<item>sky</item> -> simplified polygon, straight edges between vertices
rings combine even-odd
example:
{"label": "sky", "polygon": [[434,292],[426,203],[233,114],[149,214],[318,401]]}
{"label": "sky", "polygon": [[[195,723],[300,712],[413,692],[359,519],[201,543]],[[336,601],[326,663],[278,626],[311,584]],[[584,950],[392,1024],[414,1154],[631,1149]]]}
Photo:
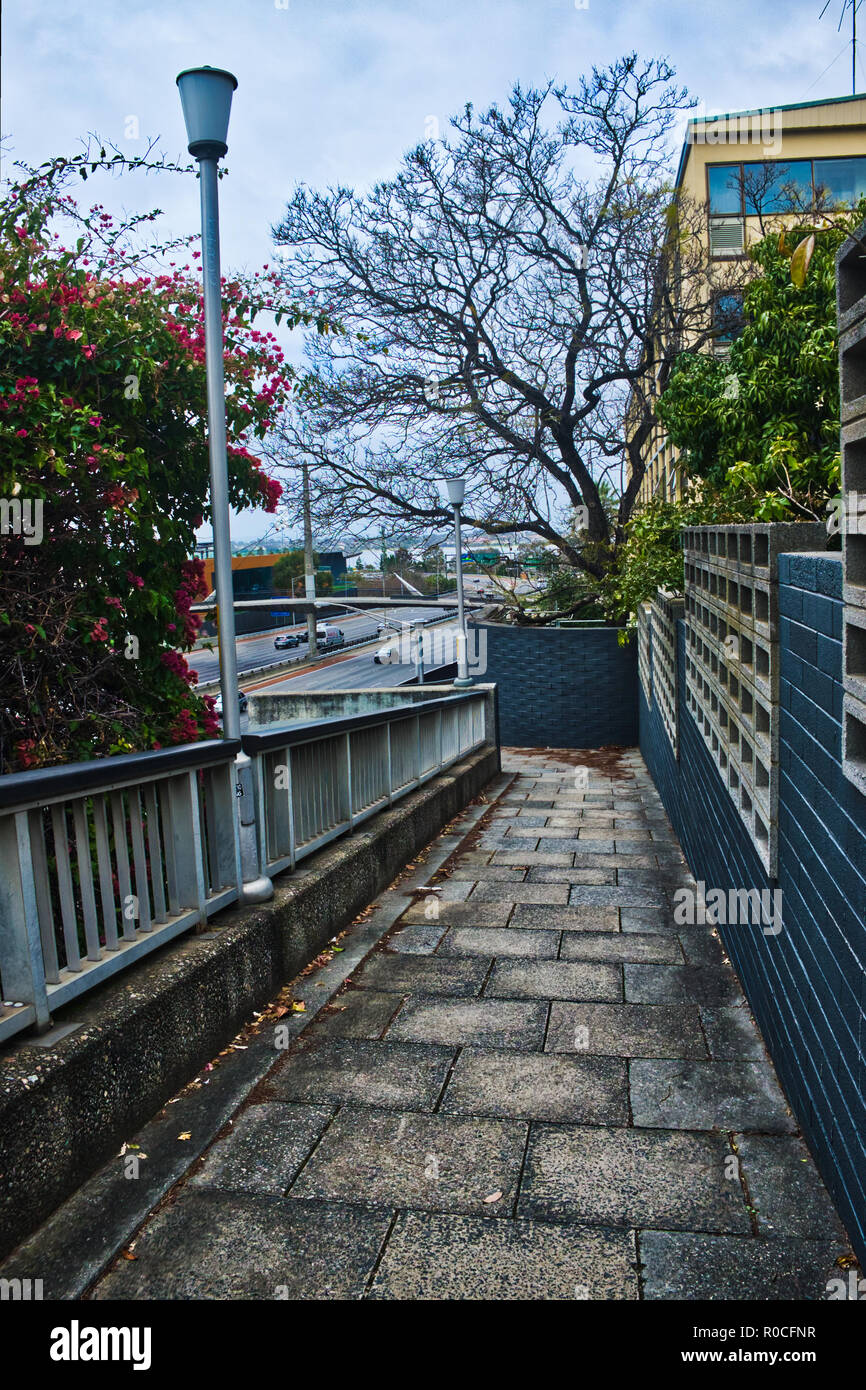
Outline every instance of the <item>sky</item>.
{"label": "sky", "polygon": [[[505,102],[513,84],[539,85],[551,78],[575,86],[580,75],[633,49],[645,56],[666,56],[707,114],[851,94],[850,11],[841,34],[836,27],[845,0],[832,0],[827,15],[819,21],[823,0],[401,0],[123,0],[7,0],[2,12],[2,131],[6,156],[36,163],[58,153],[74,153],[89,130],[135,154],[152,135],[170,156],[185,156],[184,127],[174,78],[183,68],[207,63],[232,70],[238,79],[229,133],[228,178],[220,184],[223,265],[238,270],[258,267],[274,257],[270,231],[297,181],[317,188],[340,182],[361,189],[395,172],[403,152],[447,125],[449,116],[471,101],[476,107]],[[86,188],[111,211],[163,208],[167,234],[198,230],[198,186],[192,180],[142,176],[120,180],[97,179]],[[232,535],[240,540],[257,538],[271,522],[261,513],[236,518]],[[857,72],[857,91],[866,91],[866,39]],[[137,118],[140,139],[130,139],[131,117]]]}

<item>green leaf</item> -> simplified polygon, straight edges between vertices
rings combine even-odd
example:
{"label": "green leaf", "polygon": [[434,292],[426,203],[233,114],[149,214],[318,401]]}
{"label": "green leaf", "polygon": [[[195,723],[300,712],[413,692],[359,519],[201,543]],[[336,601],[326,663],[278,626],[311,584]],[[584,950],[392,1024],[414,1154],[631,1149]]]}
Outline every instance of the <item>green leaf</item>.
{"label": "green leaf", "polygon": [[802,289],[805,283],[809,268],[816,245],[816,238],[814,232],[800,242],[793,253],[791,259],[791,280],[798,289]]}

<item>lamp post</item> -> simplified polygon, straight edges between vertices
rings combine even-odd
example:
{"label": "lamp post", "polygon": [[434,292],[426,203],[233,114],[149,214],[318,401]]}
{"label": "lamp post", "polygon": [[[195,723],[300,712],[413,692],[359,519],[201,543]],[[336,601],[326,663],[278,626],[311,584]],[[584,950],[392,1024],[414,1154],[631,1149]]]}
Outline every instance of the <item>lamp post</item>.
{"label": "lamp post", "polygon": [[445,485],[454,515],[456,579],[457,583],[458,613],[457,656],[458,675],[453,684],[458,687],[469,686],[473,683],[468,674],[467,651],[467,636],[465,619],[462,563],[461,510],[465,494],[465,478],[447,479]]}
{"label": "lamp post", "polygon": [[[229,739],[241,738],[232,570],[226,437],[218,194],[218,160],[228,152],[226,140],[233,93],[237,86],[236,77],[224,70],[206,66],[182,71],[176,79],[186,126],[189,152],[199,161],[201,195],[202,255],[211,512],[212,516],[220,678],[224,732]],[[235,761],[239,832],[238,838],[243,901],[264,902],[273,895],[273,883],[259,874],[251,761],[242,751]]]}

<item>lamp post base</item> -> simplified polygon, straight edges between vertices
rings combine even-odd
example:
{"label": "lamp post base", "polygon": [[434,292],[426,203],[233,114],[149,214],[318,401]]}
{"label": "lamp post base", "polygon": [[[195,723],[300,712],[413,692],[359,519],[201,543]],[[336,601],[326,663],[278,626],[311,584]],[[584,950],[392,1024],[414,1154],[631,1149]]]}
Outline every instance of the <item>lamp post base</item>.
{"label": "lamp post base", "polygon": [[274,884],[268,877],[261,877],[244,883],[242,888],[241,899],[244,904],[255,904],[270,901],[274,895]]}
{"label": "lamp post base", "polygon": [[467,676],[465,677],[458,676],[452,680],[452,685],[457,688],[471,687],[474,683],[472,678]]}

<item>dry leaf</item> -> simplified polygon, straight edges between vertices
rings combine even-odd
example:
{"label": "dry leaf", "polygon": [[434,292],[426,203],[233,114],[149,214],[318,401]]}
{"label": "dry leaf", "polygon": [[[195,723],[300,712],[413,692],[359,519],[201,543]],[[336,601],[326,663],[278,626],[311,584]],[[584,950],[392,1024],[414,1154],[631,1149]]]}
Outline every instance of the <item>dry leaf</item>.
{"label": "dry leaf", "polygon": [[483,1198],[484,1204],[491,1204],[497,1202],[502,1198],[503,1194],[501,1190],[497,1190],[497,1191]]}
{"label": "dry leaf", "polygon": [[129,1261],[136,1261],[139,1257],[130,1250],[121,1251],[122,1258]]}
{"label": "dry leaf", "polygon": [[192,1137],[191,1132],[185,1131],[178,1135],[178,1140],[185,1141],[191,1140]]}
{"label": "dry leaf", "polygon": [[306,1004],[302,1001],[294,1001],[292,1007],[294,1012],[302,1013],[306,1011]]}

